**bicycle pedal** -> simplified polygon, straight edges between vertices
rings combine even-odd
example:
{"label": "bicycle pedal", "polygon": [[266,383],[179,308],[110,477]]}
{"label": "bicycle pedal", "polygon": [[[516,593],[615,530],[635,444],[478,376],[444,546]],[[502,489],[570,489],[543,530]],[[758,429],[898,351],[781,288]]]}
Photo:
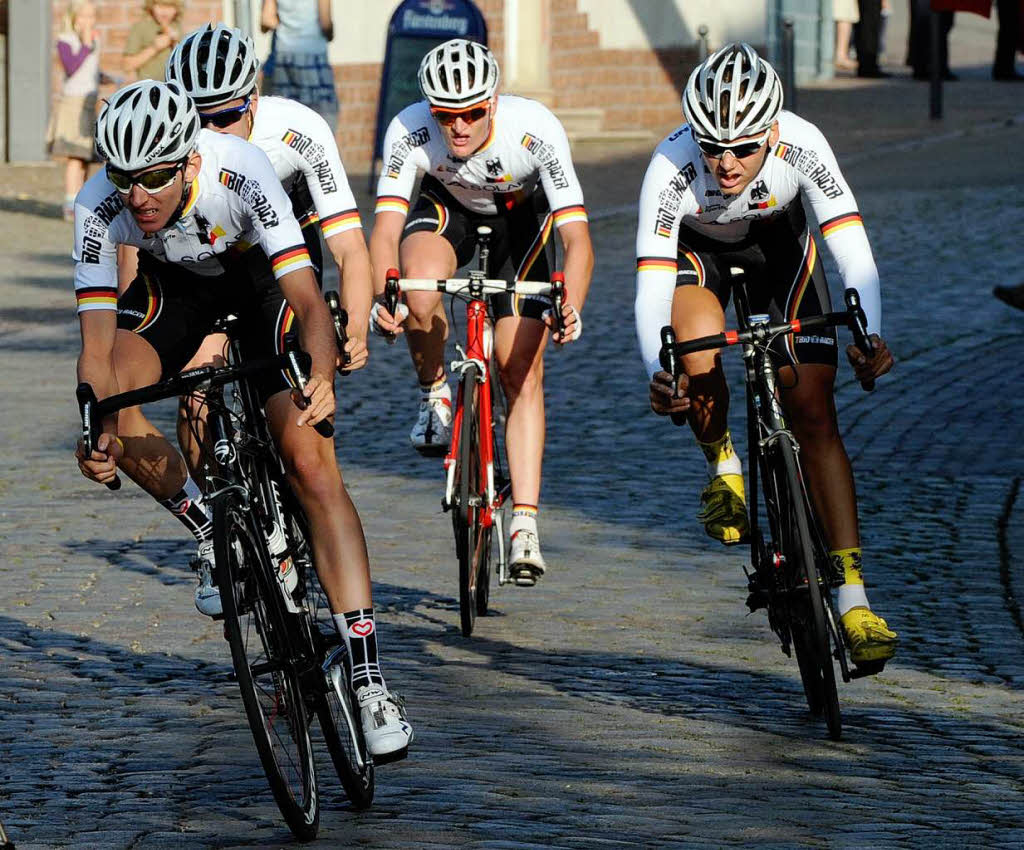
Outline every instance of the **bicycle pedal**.
{"label": "bicycle pedal", "polygon": [[423,457],[443,457],[447,454],[449,447],[448,445],[429,445],[425,446],[414,446],[415,450]]}
{"label": "bicycle pedal", "polygon": [[767,608],[768,604],[768,595],[758,588],[749,588],[750,591],[746,600],[746,604],[751,613],[763,608]]}
{"label": "bicycle pedal", "polygon": [[539,577],[543,575],[543,571],[529,564],[513,564],[510,568],[510,582],[520,587],[530,587],[535,586]]}
{"label": "bicycle pedal", "polygon": [[403,760],[408,756],[408,746],[396,751],[382,755],[372,757],[373,765],[380,766]]}

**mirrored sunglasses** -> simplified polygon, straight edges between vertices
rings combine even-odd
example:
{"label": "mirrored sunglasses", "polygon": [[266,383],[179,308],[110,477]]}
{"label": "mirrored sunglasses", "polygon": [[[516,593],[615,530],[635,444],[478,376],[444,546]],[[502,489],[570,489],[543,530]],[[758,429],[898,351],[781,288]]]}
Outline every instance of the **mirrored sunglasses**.
{"label": "mirrored sunglasses", "polygon": [[174,165],[141,173],[133,173],[121,171],[107,166],[106,172],[108,178],[118,192],[126,195],[130,193],[133,186],[137,185],[150,195],[155,194],[167,188],[173,184],[177,176],[178,171],[184,168],[187,160],[182,160]]}
{"label": "mirrored sunglasses", "polygon": [[754,155],[761,149],[767,139],[770,132],[770,128],[758,140],[736,144],[720,144],[700,139],[696,139],[699,148],[704,155],[714,158],[721,158],[730,150],[735,158],[742,159]]}
{"label": "mirrored sunglasses", "polygon": [[470,109],[459,111],[452,111],[440,109],[431,109],[431,113],[437,122],[445,126],[452,126],[458,118],[462,118],[465,123],[471,124],[481,120],[488,112],[487,106],[481,106]]}
{"label": "mirrored sunglasses", "polygon": [[199,113],[201,127],[206,127],[210,125],[223,129],[228,127],[239,121],[248,110],[250,106],[251,98],[246,98],[245,102],[238,106],[210,113]]}

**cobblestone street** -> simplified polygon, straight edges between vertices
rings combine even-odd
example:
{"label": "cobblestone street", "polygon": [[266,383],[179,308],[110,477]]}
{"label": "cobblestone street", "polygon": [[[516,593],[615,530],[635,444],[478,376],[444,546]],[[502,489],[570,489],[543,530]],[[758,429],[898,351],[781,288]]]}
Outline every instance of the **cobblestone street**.
{"label": "cobblestone street", "polygon": [[[899,654],[880,676],[840,686],[845,736],[837,744],[807,712],[795,662],[781,655],[762,612],[746,614],[743,552],[713,546],[694,519],[705,466],[689,434],[650,414],[633,328],[635,201],[650,153],[588,152],[580,172],[592,215],[597,264],[581,341],[547,356],[548,438],[540,526],[551,571],[535,589],[494,589],[492,611],[468,641],[459,635],[456,567],[449,518],[440,511],[441,465],[407,448],[417,397],[405,347],[373,343],[370,367],[342,384],[338,452],[370,543],[386,676],[406,698],[417,737],[408,761],[379,769],[374,806],[362,814],[347,807],[324,753],[322,834],[310,847],[440,848],[831,847],[1024,847],[1024,494],[1023,315],[991,298],[992,285],[1021,283],[1024,109],[1014,88],[968,78],[949,94],[947,121],[937,130],[909,113],[923,110],[927,91],[908,82],[801,91],[803,112],[831,137],[860,205],[882,278],[884,334],[898,361],[893,373],[866,395],[842,366],[837,406],[857,478],[871,600],[902,637]],[[71,285],[70,230],[24,172],[7,167],[0,202],[0,817],[18,848],[274,848],[292,845],[256,758],[219,625],[195,613],[187,561],[193,546],[174,521],[129,481],[116,496],[82,479],[71,455],[79,425],[73,391],[79,340]],[[874,110],[884,131],[876,138],[854,117]],[[734,402],[732,431],[741,435],[741,404]]]}

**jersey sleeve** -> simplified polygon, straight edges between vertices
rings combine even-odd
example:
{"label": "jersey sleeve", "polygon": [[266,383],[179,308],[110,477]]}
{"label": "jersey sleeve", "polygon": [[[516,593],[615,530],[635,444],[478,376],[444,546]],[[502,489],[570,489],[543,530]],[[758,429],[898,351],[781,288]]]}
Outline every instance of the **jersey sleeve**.
{"label": "jersey sleeve", "polygon": [[[281,184],[267,155],[254,145],[244,143],[244,159],[237,174],[231,174],[235,184],[231,187],[239,196],[248,214],[256,239],[270,260],[275,280],[301,268],[313,266],[298,223],[292,210],[292,205]],[[226,172],[222,170],[222,183]]]}
{"label": "jersey sleeve", "polygon": [[432,129],[426,119],[421,123],[417,119],[426,117],[413,105],[400,112],[391,122],[385,135],[383,150],[383,167],[378,183],[375,213],[390,211],[407,215],[416,178],[421,171],[426,171],[429,164],[423,148],[430,141]]}
{"label": "jersey sleeve", "polygon": [[649,376],[660,370],[659,357],[661,328],[670,323],[672,300],[676,283],[679,229],[685,214],[696,214],[699,207],[689,186],[696,177],[696,165],[688,161],[681,167],[659,150],[653,157],[645,176],[640,196],[636,245],[636,290],[635,311],[636,329],[642,359]]}
{"label": "jersey sleeve", "polygon": [[[117,241],[110,229],[123,208],[121,197],[100,173],[90,180],[77,197],[75,203],[75,233],[72,257],[75,263],[74,282],[78,313],[94,310],[117,310]],[[101,188],[97,180],[106,186]]]}
{"label": "jersey sleeve", "polygon": [[561,122],[545,107],[539,113],[538,129],[543,137],[527,131],[520,142],[533,156],[537,163],[541,183],[551,209],[555,226],[560,227],[575,221],[588,221],[582,189],[574,169],[568,138]]}
{"label": "jersey sleeve", "polygon": [[285,132],[281,140],[294,167],[302,174],[312,199],[325,238],[362,226],[355,199],[347,178],[333,133],[324,118],[310,108],[303,112],[302,132],[290,129]]}
{"label": "jersey sleeve", "polygon": [[880,284],[877,269],[856,200],[840,170],[833,151],[821,132],[806,121],[802,126],[799,144],[779,143],[775,155],[794,162],[801,190],[811,206],[829,250],[835,261],[845,288],[857,289],[866,315],[869,332],[881,334]]}

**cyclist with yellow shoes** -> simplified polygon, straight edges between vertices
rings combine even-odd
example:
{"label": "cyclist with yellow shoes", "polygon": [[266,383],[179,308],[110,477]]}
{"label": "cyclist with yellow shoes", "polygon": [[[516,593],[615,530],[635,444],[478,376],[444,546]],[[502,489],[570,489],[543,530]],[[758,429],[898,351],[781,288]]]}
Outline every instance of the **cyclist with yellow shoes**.
{"label": "cyclist with yellow shoes", "polygon": [[[658,364],[661,328],[671,323],[680,341],[723,332],[733,267],[745,270],[751,310],[782,322],[830,311],[831,303],[817,248],[806,221],[802,200],[808,200],[846,288],[858,290],[876,353],[869,359],[851,344],[846,353],[859,380],[878,378],[890,370],[894,361],[879,333],[881,314],[878,274],[856,202],[822,133],[810,123],[782,109],[782,87],[775,70],[748,45],[736,42],[714,53],[692,72],[682,96],[685,123],[658,145],[645,176],[640,201],[637,241],[636,323],[641,352],[649,374],[651,407],[657,414],[685,414],[706,459],[710,479],[701,496],[700,520],[711,537],[727,545],[743,542],[749,530],[741,463],[733,448],[727,423],[729,395],[719,353],[709,350],[685,356],[678,386]],[[782,404],[801,449],[808,487],[829,544],[831,558],[845,579],[838,591],[838,607],[855,664],[889,659],[895,653],[897,636],[870,607],[864,588],[855,489],[850,463],[839,432],[833,395],[838,360],[835,330],[813,334],[792,334],[777,338],[771,347],[782,363]]]}

